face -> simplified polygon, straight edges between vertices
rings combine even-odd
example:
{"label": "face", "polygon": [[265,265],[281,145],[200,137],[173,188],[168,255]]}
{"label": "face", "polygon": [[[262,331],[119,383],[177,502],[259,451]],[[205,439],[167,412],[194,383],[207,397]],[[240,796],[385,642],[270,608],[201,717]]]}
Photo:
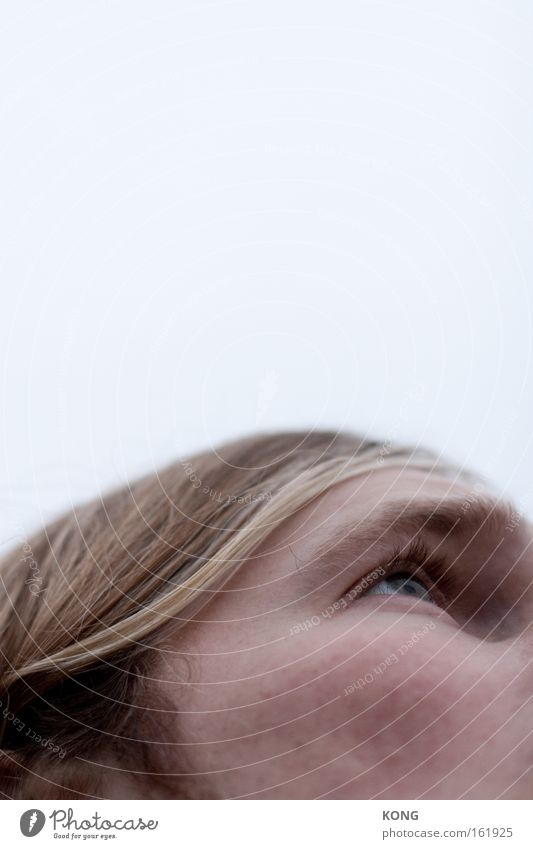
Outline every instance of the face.
{"label": "face", "polygon": [[188,658],[167,653],[159,675],[178,715],[166,733],[172,754],[170,771],[189,772],[192,796],[267,798],[531,798],[533,791],[533,666],[532,527],[522,518],[474,487],[419,470],[387,468],[338,484],[281,525],[240,568],[206,608],[180,633],[179,652],[189,653]]}

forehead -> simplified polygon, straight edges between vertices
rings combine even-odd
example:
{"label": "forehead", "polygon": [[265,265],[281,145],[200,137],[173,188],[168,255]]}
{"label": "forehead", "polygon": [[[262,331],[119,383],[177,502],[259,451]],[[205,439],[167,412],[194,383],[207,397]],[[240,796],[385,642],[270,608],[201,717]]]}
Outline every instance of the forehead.
{"label": "forehead", "polygon": [[442,474],[414,468],[386,467],[346,480],[333,486],[329,490],[289,518],[266,539],[258,553],[264,553],[311,540],[314,536],[343,523],[348,518],[356,524],[371,515],[376,509],[390,502],[402,502],[413,505],[427,498],[442,500],[463,498],[467,500],[479,491],[466,481],[446,477]]}

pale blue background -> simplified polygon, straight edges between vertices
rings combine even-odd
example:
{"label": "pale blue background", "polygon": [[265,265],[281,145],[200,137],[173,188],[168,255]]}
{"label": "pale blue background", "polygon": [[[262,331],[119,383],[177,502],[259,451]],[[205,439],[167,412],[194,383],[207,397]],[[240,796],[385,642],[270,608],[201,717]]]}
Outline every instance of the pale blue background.
{"label": "pale blue background", "polygon": [[285,427],[349,427],[367,434],[425,443],[482,472],[529,511],[533,503],[532,390],[533,5],[525,1],[293,2],[12,2],[1,2],[1,286],[0,538],[6,540],[21,526],[30,527],[72,503],[187,452],[251,430]]}

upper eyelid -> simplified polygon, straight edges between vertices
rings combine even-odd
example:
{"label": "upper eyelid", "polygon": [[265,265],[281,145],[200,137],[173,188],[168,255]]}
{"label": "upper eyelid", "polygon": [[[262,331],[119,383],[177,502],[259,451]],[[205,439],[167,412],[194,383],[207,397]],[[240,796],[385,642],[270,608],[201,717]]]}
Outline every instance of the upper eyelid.
{"label": "upper eyelid", "polygon": [[[365,583],[364,592],[389,577],[400,571],[418,578],[423,575],[429,584],[433,584],[427,570],[419,561],[421,553],[430,558],[430,552],[426,545],[418,540],[413,543],[403,547],[398,545],[391,549],[390,556],[383,559],[368,572],[356,581],[352,585],[342,596],[348,595]],[[409,565],[417,564],[415,569],[409,569]]]}
{"label": "upper eyelid", "polygon": [[[433,555],[425,542],[419,539],[402,546],[398,545],[391,550],[390,556],[381,560],[371,571],[355,582],[342,594],[341,599],[353,595],[353,600],[359,597],[382,580],[403,570],[405,574],[409,574],[419,579],[423,576],[429,594],[435,596],[435,600],[442,605],[449,605],[451,601],[450,597],[437,586],[430,573],[430,568],[437,572],[441,575],[452,567],[450,561],[447,557]],[[357,592],[358,586],[362,585],[365,580],[368,584],[362,592]],[[420,562],[423,558],[427,561],[427,567]],[[407,567],[416,563],[416,568],[411,569]],[[368,577],[372,575],[372,580],[368,583]]]}
{"label": "upper eyelid", "polygon": [[[425,544],[429,551],[429,533],[422,529],[416,534],[405,530],[392,528],[378,540],[372,538],[358,539],[351,539],[348,545],[336,547],[328,558],[308,562],[298,570],[303,579],[308,579],[312,586],[316,587],[317,580],[327,575],[326,582],[348,576],[356,570],[361,577],[375,569],[399,556],[404,558],[405,552],[418,542]],[[343,541],[349,542],[347,538]]]}
{"label": "upper eyelid", "polygon": [[[361,581],[375,570],[383,568],[383,576],[387,575],[385,565],[389,563],[401,552],[405,553],[419,538],[429,549],[429,533],[423,528],[417,535],[406,529],[392,527],[380,540],[368,538],[364,540],[351,540],[349,546],[336,547],[331,553],[331,558],[312,561],[296,569],[304,595],[337,586],[348,581],[348,587],[344,587],[341,597],[346,594]],[[360,545],[365,546],[363,550],[358,550]],[[346,537],[342,542],[348,542]]]}

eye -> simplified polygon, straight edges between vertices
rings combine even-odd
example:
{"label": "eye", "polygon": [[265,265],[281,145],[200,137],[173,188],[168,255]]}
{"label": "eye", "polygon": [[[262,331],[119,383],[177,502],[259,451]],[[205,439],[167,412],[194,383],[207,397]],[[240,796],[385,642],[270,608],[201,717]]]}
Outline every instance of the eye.
{"label": "eye", "polygon": [[375,563],[374,569],[342,596],[350,604],[367,595],[406,595],[411,597],[413,601],[420,600],[427,601],[438,607],[448,610],[456,592],[456,577],[450,568],[450,564],[446,555],[437,555],[422,539],[414,539],[408,545],[397,544],[381,562]]}
{"label": "eye", "polygon": [[436,603],[425,584],[419,579],[405,572],[399,572],[388,576],[374,584],[366,591],[365,595],[390,595],[403,594],[411,597],[428,601],[434,604]]}

